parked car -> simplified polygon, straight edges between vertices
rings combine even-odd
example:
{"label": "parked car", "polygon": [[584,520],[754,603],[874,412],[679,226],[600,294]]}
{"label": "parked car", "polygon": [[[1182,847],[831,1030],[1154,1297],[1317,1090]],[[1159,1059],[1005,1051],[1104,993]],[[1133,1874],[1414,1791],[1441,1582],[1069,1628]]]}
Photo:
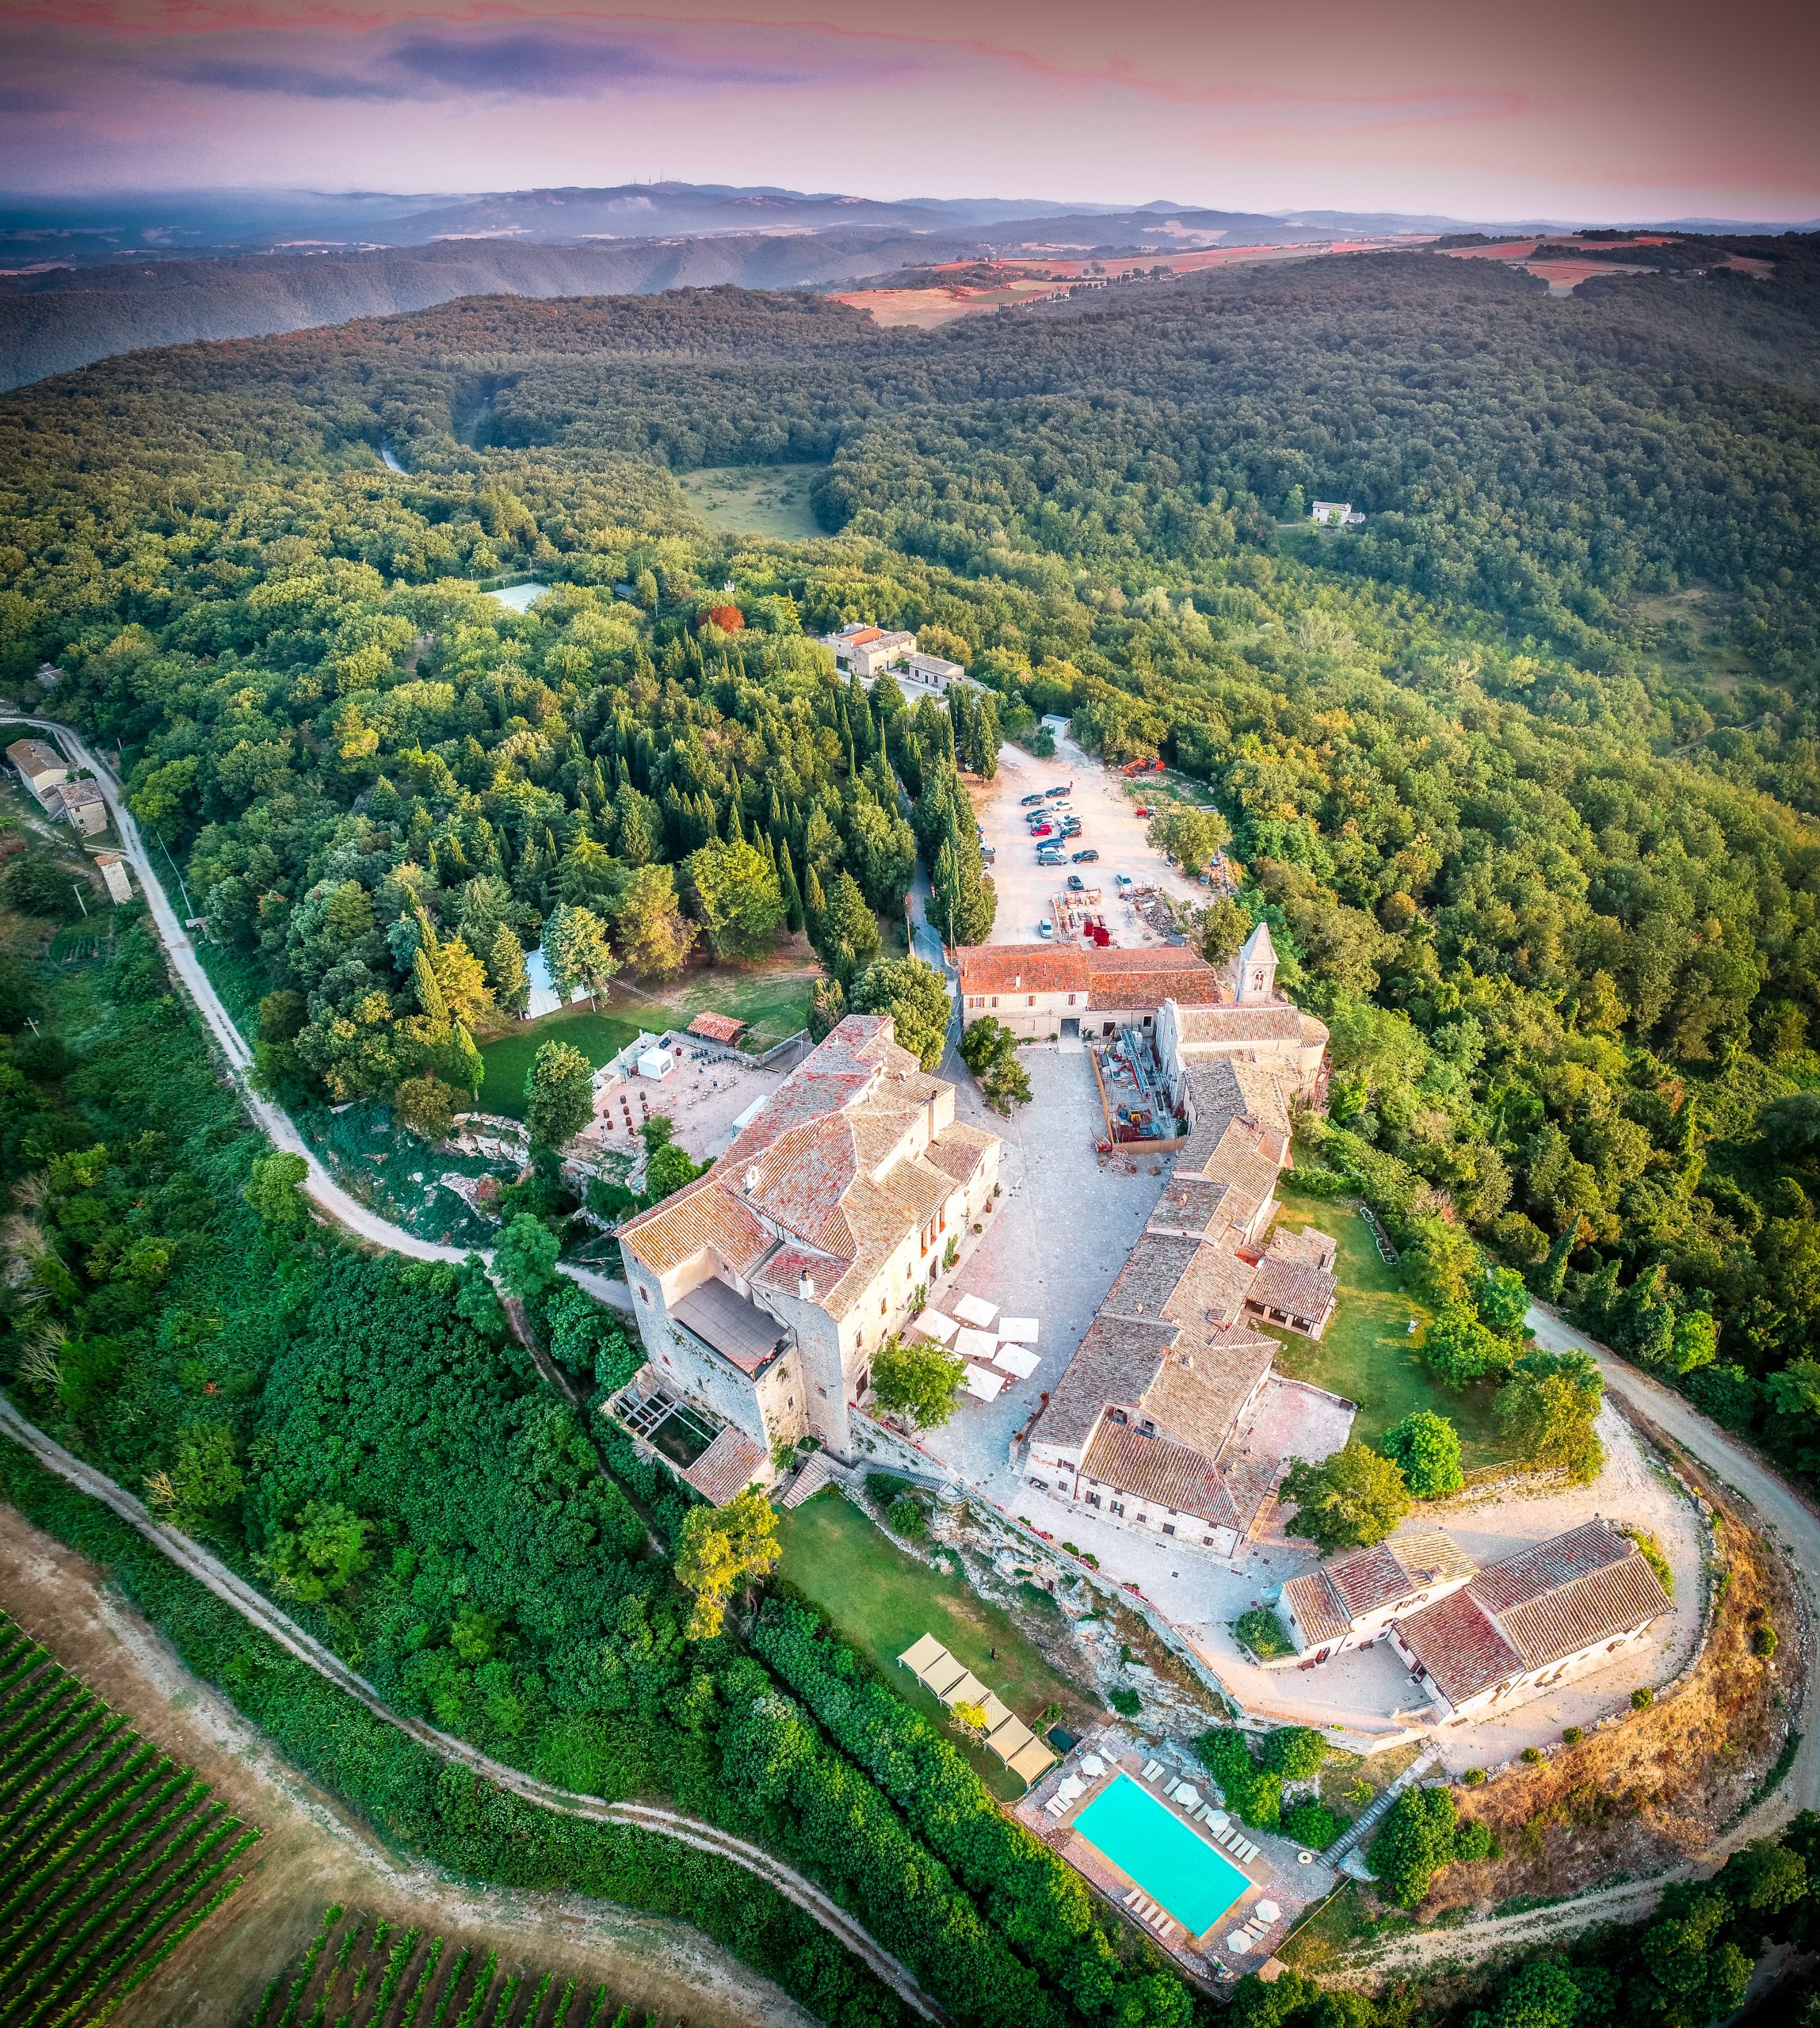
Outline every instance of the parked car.
{"label": "parked car", "polygon": [[1045,939],[1052,938],[1054,932],[1054,924],[1051,919],[1045,918],[1040,921],[1038,926],[1038,933],[1040,937]]}
{"label": "parked car", "polygon": [[1066,884],[1067,890],[1071,892],[1084,891],[1086,882],[1079,875],[1071,875],[1068,876]]}
{"label": "parked car", "polygon": [[1066,796],[1070,792],[1068,786],[1064,785],[1051,787],[1044,791],[1045,798],[1052,800]]}
{"label": "parked car", "polygon": [[1045,800],[1044,791],[1034,791],[1020,798],[1021,805],[1029,806],[1042,802]]}
{"label": "parked car", "polygon": [[1134,887],[1133,877],[1127,873],[1120,872],[1116,875],[1116,884],[1122,894],[1129,893]]}
{"label": "parked car", "polygon": [[[1097,849],[1089,848],[1075,852],[1072,856],[1072,863],[1089,863],[1097,862],[1100,856]],[[1071,877],[1070,885],[1080,885],[1078,877]]]}
{"label": "parked car", "polygon": [[1046,848],[1038,853],[1036,863],[1040,867],[1059,867],[1066,863],[1064,856],[1059,848]]}

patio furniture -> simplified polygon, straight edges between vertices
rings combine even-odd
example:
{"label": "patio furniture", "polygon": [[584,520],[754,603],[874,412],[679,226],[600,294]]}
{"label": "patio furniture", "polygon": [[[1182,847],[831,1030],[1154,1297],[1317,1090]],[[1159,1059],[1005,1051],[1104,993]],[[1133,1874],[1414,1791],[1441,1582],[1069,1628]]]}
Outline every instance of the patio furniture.
{"label": "patio furniture", "polygon": [[954,1313],[963,1323],[982,1330],[990,1328],[998,1313],[997,1306],[987,1302],[977,1296],[967,1295],[960,1298],[953,1303]]}
{"label": "patio furniture", "polygon": [[1051,1799],[1049,1802],[1044,1805],[1046,1813],[1059,1820],[1065,1813],[1067,1805],[1059,1797]]}
{"label": "patio furniture", "polygon": [[1229,1935],[1227,1940],[1227,1948],[1235,1954],[1242,1955],[1249,1954],[1252,1948],[1251,1939],[1242,1931],[1236,1931]]}
{"label": "patio furniture", "polygon": [[1040,1363],[1037,1355],[1014,1344],[1001,1344],[993,1355],[994,1364],[1021,1379],[1027,1379],[1035,1373]]}
{"label": "patio furniture", "polygon": [[914,1321],[917,1328],[929,1337],[945,1345],[952,1340],[959,1327],[955,1321],[933,1306],[924,1308]]}
{"label": "patio furniture", "polygon": [[1192,1813],[1200,1806],[1201,1800],[1198,1791],[1190,1784],[1184,1783],[1177,1791],[1173,1799],[1178,1806]]}
{"label": "patio furniture", "polygon": [[1105,1763],[1097,1754],[1089,1752],[1083,1755],[1080,1765],[1080,1773],[1089,1778],[1097,1778],[1105,1772]]}
{"label": "patio furniture", "polygon": [[1151,1782],[1162,1771],[1162,1763],[1154,1759],[1147,1762],[1142,1771],[1141,1778],[1147,1782]]}
{"label": "patio furniture", "polygon": [[1015,1317],[1007,1315],[1001,1317],[997,1326],[997,1333],[1001,1339],[1032,1346],[1039,1343],[1039,1322],[1035,1317]]}
{"label": "patio furniture", "polygon": [[998,1349],[998,1341],[993,1332],[971,1328],[960,1328],[956,1332],[952,1348],[961,1358],[990,1363],[994,1360]]}
{"label": "patio furniture", "polygon": [[1266,1927],[1280,1919],[1282,1913],[1281,1907],[1272,1900],[1266,1899],[1257,1903],[1254,1913],[1257,1919]]}
{"label": "patio furniture", "polygon": [[994,1400],[1006,1384],[1005,1377],[1002,1374],[978,1366],[970,1365],[966,1368],[963,1383],[967,1392],[982,1401],[990,1402]]}

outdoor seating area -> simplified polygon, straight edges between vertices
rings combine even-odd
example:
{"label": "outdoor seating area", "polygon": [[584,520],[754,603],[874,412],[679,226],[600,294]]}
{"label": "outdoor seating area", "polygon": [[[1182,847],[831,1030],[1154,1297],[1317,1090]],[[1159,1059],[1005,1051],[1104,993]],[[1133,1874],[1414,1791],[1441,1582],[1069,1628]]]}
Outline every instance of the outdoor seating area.
{"label": "outdoor seating area", "polygon": [[955,1658],[934,1635],[925,1633],[899,1658],[899,1663],[935,1694],[951,1712],[963,1706],[983,1714],[982,1735],[985,1744],[1001,1762],[1029,1785],[1040,1779],[1056,1762],[1057,1755],[972,1672]]}
{"label": "outdoor seating area", "polygon": [[916,1330],[952,1351],[967,1363],[961,1384],[964,1390],[977,1400],[992,1402],[1011,1382],[1031,1380],[1040,1365],[1039,1320],[1032,1317],[1001,1316],[996,1306],[976,1296],[966,1295],[954,1302],[952,1317],[932,1306],[925,1308],[914,1321]]}

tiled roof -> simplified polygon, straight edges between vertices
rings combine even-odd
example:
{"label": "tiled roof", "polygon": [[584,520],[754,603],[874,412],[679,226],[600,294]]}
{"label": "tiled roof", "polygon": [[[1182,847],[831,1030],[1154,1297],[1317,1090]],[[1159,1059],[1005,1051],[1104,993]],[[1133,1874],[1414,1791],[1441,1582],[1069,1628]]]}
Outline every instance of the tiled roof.
{"label": "tiled roof", "polygon": [[1201,1332],[1231,1326],[1238,1321],[1258,1269],[1227,1246],[1205,1244],[1199,1246],[1171,1294],[1163,1313],[1170,1321]]}
{"label": "tiled roof", "polygon": [[1324,1270],[1332,1270],[1337,1260],[1337,1243],[1335,1238],[1313,1225],[1298,1230],[1279,1226],[1272,1231],[1265,1257],[1269,1260],[1309,1265]]}
{"label": "tiled roof", "polygon": [[1147,1233],[1139,1240],[1101,1304],[1101,1314],[1112,1317],[1161,1317],[1182,1278],[1202,1249],[1193,1238],[1165,1237]]}
{"label": "tiled roof", "polygon": [[1523,1671],[1523,1660],[1474,1597],[1470,1585],[1399,1622],[1398,1631],[1401,1641],[1447,1698],[1456,1706]]}
{"label": "tiled roof", "polygon": [[744,1033],[748,1024],[731,1017],[710,1012],[705,1012],[695,1016],[689,1024],[687,1032],[708,1040],[731,1046]]}
{"label": "tiled roof", "polygon": [[1203,972],[1182,968],[1103,972],[1093,963],[1089,982],[1088,1010],[1096,1012],[1160,1008],[1166,999],[1183,1005],[1212,1005],[1222,999],[1223,989],[1219,974],[1210,967]]}
{"label": "tiled roof", "polygon": [[1136,1404],[1154,1378],[1166,1352],[1179,1334],[1177,1327],[1166,1323],[1118,1319],[1103,1313],[1095,1318],[1055,1388],[1032,1433],[1035,1439],[1067,1449],[1087,1442],[1110,1401]]}
{"label": "tiled roof", "polygon": [[1180,1031],[1184,1045],[1208,1044],[1237,1046],[1263,1041],[1313,1041],[1317,1033],[1324,1043],[1327,1032],[1324,1024],[1289,1003],[1268,1003],[1253,1005],[1227,1004],[1183,1008]]}
{"label": "tiled roof", "polygon": [[1308,1645],[1314,1645],[1341,1638],[1350,1630],[1351,1623],[1343,1603],[1330,1582],[1326,1568],[1318,1568],[1287,1580],[1283,1588],[1284,1603],[1291,1608]]}
{"label": "tiled roof", "polygon": [[[1242,1119],[1229,1122],[1218,1143],[1201,1165],[1200,1172],[1211,1180],[1225,1182],[1256,1207],[1263,1205],[1273,1195],[1281,1170],[1280,1146],[1268,1131]],[[1184,1149],[1185,1158],[1192,1149]]]}
{"label": "tiled roof", "polygon": [[[1459,1592],[1402,1622],[1402,1637],[1445,1694],[1456,1704],[1507,1677],[1547,1668],[1604,1640],[1626,1634],[1668,1609],[1669,1601],[1645,1557],[1609,1523],[1599,1519],[1485,1568]],[[1437,1619],[1450,1607],[1461,1609]]]}
{"label": "tiled roof", "polygon": [[997,1138],[964,1122],[955,1122],[937,1135],[925,1151],[926,1158],[958,1184],[965,1184],[974,1176],[996,1142]]}
{"label": "tiled roof", "polygon": [[68,772],[68,764],[61,754],[44,742],[33,738],[22,738],[10,744],[6,749],[6,757],[13,765],[31,777],[55,771]]}
{"label": "tiled roof", "polygon": [[1202,1452],[1162,1435],[1149,1436],[1129,1425],[1103,1421],[1087,1451],[1082,1469],[1086,1475],[1134,1496],[1223,1526],[1235,1526],[1238,1516],[1220,1475]]}
{"label": "tiled roof", "polygon": [[1254,1306],[1300,1320],[1322,1323],[1330,1315],[1337,1298],[1337,1279],[1330,1271],[1299,1262],[1285,1260],[1267,1253],[1257,1270],[1246,1299]]}
{"label": "tiled roof", "polygon": [[1372,1548],[1352,1551],[1330,1558],[1322,1567],[1349,1619],[1357,1619],[1434,1584],[1469,1576],[1478,1569],[1475,1561],[1437,1530],[1410,1528]]}
{"label": "tiled roof", "polygon": [[67,807],[105,802],[105,796],[98,783],[91,780],[80,780],[57,785],[52,792],[61,799]]}
{"label": "tiled roof", "polygon": [[1270,1371],[1278,1348],[1274,1341],[1242,1329],[1237,1332],[1183,1332],[1166,1355],[1139,1403],[1165,1433],[1196,1449],[1210,1462],[1219,1458],[1229,1441],[1245,1405]]}
{"label": "tiled roof", "polygon": [[712,1505],[725,1506],[742,1492],[766,1461],[765,1450],[742,1430],[729,1424],[722,1428],[701,1455],[681,1473],[683,1479]]}
{"label": "tiled roof", "polygon": [[1224,1182],[1192,1174],[1177,1174],[1166,1183],[1153,1209],[1147,1229],[1151,1231],[1212,1237],[1223,1232],[1233,1223],[1226,1204],[1232,1187]]}
{"label": "tiled roof", "polygon": [[635,1218],[621,1229],[621,1237],[640,1263],[660,1275],[680,1266],[710,1246],[732,1271],[744,1276],[774,1242],[774,1237],[742,1202],[718,1185],[711,1172]]}
{"label": "tiled roof", "polygon": [[[964,995],[1066,992],[1091,993],[1097,1003],[1115,1007],[1158,1004],[1166,997],[1196,1001],[1209,993],[1217,998],[1219,974],[1192,949],[1170,947],[1087,949],[1042,943],[964,947],[957,954],[960,989]],[[1154,992],[1154,1002],[1141,996]]]}

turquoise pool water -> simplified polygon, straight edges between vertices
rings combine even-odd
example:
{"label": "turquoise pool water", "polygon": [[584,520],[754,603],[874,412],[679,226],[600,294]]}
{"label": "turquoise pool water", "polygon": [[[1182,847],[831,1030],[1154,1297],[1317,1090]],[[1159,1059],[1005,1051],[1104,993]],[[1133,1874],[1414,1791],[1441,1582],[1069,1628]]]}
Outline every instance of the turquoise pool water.
{"label": "turquoise pool water", "polygon": [[1193,1832],[1183,1818],[1131,1778],[1120,1774],[1074,1818],[1072,1826],[1196,1937],[1209,1929],[1252,1883],[1225,1855]]}

